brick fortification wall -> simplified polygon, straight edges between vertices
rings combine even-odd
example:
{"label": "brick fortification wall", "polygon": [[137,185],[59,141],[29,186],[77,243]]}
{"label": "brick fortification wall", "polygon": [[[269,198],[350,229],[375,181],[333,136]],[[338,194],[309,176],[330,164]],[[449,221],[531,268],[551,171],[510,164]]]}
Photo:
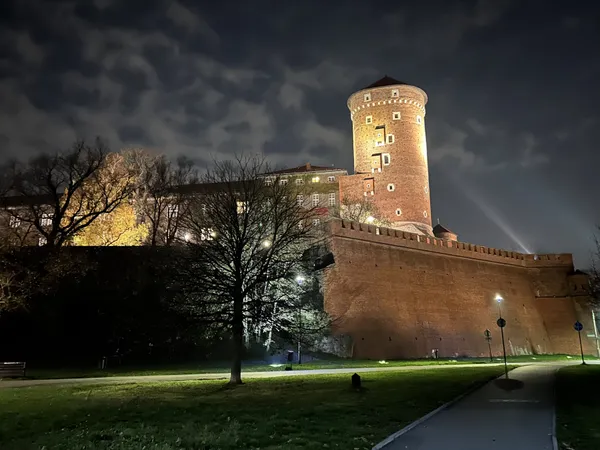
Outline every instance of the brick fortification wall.
{"label": "brick fortification wall", "polygon": [[[331,224],[331,245],[335,258],[335,264],[326,269],[325,307],[335,321],[335,334],[351,336],[353,344],[352,356],[356,358],[385,359],[428,357],[434,348],[439,349],[439,357],[474,356],[488,356],[488,348],[483,334],[485,329],[490,329],[493,337],[492,350],[495,356],[501,355],[500,331],[496,325],[498,306],[493,297],[498,293],[503,297],[502,314],[507,321],[505,333],[508,354],[579,353],[579,343],[572,324],[578,319],[583,323],[586,331],[592,330],[591,315],[584,305],[585,297],[578,296],[577,283],[581,283],[573,273],[572,255],[528,255],[457,242],[449,242],[396,230],[335,220]],[[584,337],[584,351],[594,353],[593,342]]]}

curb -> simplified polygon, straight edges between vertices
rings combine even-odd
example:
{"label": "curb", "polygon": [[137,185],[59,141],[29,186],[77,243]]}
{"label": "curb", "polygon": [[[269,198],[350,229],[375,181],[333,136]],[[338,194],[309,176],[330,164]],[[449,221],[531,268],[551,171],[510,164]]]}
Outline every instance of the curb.
{"label": "curb", "polygon": [[[391,443],[395,440],[442,411],[448,408],[489,383],[497,379],[504,377],[504,374],[490,379],[484,382],[479,383],[474,386],[453,399],[406,426],[405,427],[389,436],[374,446],[371,450],[380,450]],[[515,368],[514,367],[508,371],[510,372]],[[554,450],[558,450],[555,446]]]}

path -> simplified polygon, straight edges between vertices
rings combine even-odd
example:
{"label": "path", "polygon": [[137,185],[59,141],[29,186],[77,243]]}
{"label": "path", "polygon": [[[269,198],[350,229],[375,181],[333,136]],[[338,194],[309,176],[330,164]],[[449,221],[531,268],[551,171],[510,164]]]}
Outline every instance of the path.
{"label": "path", "polygon": [[[207,380],[225,380],[229,378],[229,373],[202,373],[198,374],[164,375],[138,376],[122,376],[87,378],[49,379],[23,380],[8,380],[0,381],[0,388],[23,387],[41,385],[51,385],[84,384],[88,385],[99,384],[134,383],[174,381]],[[445,365],[404,366],[384,367],[356,368],[326,369],[279,371],[249,372],[242,372],[242,378],[267,378],[335,374],[343,374],[394,371],[427,370],[431,370],[451,368],[455,369],[462,368],[499,366],[503,363],[491,364],[467,364]],[[533,363],[516,363],[510,365],[524,365]],[[546,366],[549,363],[534,363]]]}
{"label": "path", "polygon": [[553,450],[554,406],[554,380],[556,371],[565,364],[555,363],[553,364],[539,364],[520,367],[510,372],[509,377],[523,382],[524,386],[520,389],[509,392],[501,390],[494,380],[447,409],[435,415],[383,447],[383,450],[481,450],[485,449],[538,450]]}

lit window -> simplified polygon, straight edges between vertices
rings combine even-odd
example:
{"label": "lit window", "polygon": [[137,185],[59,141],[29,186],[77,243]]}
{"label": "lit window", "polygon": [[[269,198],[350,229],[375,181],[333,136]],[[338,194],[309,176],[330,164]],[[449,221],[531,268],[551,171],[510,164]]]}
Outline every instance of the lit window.
{"label": "lit window", "polygon": [[320,177],[316,176],[314,177],[313,177],[311,181],[314,183],[318,183],[320,181]]}
{"label": "lit window", "polygon": [[397,210],[396,208],[396,212],[395,210],[397,216],[401,216],[402,215],[402,211],[399,207]]}
{"label": "lit window", "polygon": [[47,244],[47,238],[43,236],[40,236],[38,240],[38,244],[39,246],[43,246]]}
{"label": "lit window", "polygon": [[167,208],[167,215],[169,219],[177,217],[178,213],[178,205],[168,205]]}
{"label": "lit window", "polygon": [[319,226],[320,224],[320,219],[316,218],[314,219],[313,220],[313,225],[315,226]]}
{"label": "lit window", "polygon": [[200,236],[202,241],[206,240],[211,241],[216,235],[212,229],[213,228],[202,228],[201,231],[201,236]]}
{"label": "lit window", "polygon": [[399,120],[401,119],[401,115],[400,112],[393,112],[393,120]]}
{"label": "lit window", "polygon": [[328,178],[328,182],[335,182],[335,176],[329,176]]}
{"label": "lit window", "polygon": [[395,140],[394,135],[392,134],[388,134],[387,137],[387,143],[389,144],[393,144]]}
{"label": "lit window", "polygon": [[312,195],[312,206],[315,207],[319,205],[319,199],[320,201],[319,194],[317,193],[313,194]]}
{"label": "lit window", "polygon": [[268,185],[272,185],[273,183],[273,179],[269,177],[265,178],[265,184]]}
{"label": "lit window", "polygon": [[302,178],[298,178],[295,180],[295,184],[298,185],[303,185],[304,183],[304,179]]}
{"label": "lit window", "polygon": [[399,97],[399,90],[397,89],[393,89],[392,92],[392,97]]}
{"label": "lit window", "polygon": [[52,225],[52,215],[48,213],[43,213],[39,224],[43,227],[47,227]]}
{"label": "lit window", "polygon": [[303,202],[303,195],[299,194],[298,196],[297,194],[297,204],[300,206],[302,206]]}
{"label": "lit window", "polygon": [[423,211],[423,215],[426,219],[428,216],[428,215],[427,211]]}
{"label": "lit window", "polygon": [[393,192],[395,189],[395,185],[393,183],[389,183],[387,187],[388,191]]}
{"label": "lit window", "polygon": [[242,214],[246,212],[247,206],[246,207],[246,202],[241,201],[237,201],[237,212],[238,214]]}
{"label": "lit window", "polygon": [[21,222],[21,220],[17,217],[11,216],[9,220],[9,226],[12,228],[17,228],[20,226]]}
{"label": "lit window", "polygon": [[279,182],[280,185],[287,185],[288,183],[288,179],[287,179],[283,178],[285,179],[280,179]]}
{"label": "lit window", "polygon": [[375,143],[376,146],[383,146],[384,144],[384,140],[380,133],[378,133]]}
{"label": "lit window", "polygon": [[329,196],[329,206],[335,206],[336,204],[336,194],[334,193],[330,193]]}
{"label": "lit window", "polygon": [[365,120],[366,124],[372,124],[373,119],[372,116],[366,116],[366,119]]}
{"label": "lit window", "polygon": [[365,93],[364,96],[364,101],[367,102],[371,101],[371,94],[369,93]]}
{"label": "lit window", "polygon": [[391,158],[389,153],[385,153],[382,155],[383,159],[383,163],[385,166],[389,166],[391,161]]}
{"label": "lit window", "polygon": [[418,115],[417,117],[416,115],[416,122],[419,124],[423,123],[422,122],[422,117]]}

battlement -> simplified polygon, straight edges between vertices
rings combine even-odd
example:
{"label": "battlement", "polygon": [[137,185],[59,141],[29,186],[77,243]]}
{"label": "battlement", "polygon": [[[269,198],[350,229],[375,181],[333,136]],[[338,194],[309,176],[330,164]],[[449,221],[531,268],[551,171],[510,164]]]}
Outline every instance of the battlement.
{"label": "battlement", "polygon": [[541,255],[527,254],[511,251],[456,241],[447,241],[432,237],[410,233],[399,230],[354,222],[341,219],[331,219],[330,224],[330,231],[332,236],[359,240],[399,247],[411,248],[420,251],[424,251],[503,264],[534,268],[562,266],[573,266],[572,254],[545,254]]}

